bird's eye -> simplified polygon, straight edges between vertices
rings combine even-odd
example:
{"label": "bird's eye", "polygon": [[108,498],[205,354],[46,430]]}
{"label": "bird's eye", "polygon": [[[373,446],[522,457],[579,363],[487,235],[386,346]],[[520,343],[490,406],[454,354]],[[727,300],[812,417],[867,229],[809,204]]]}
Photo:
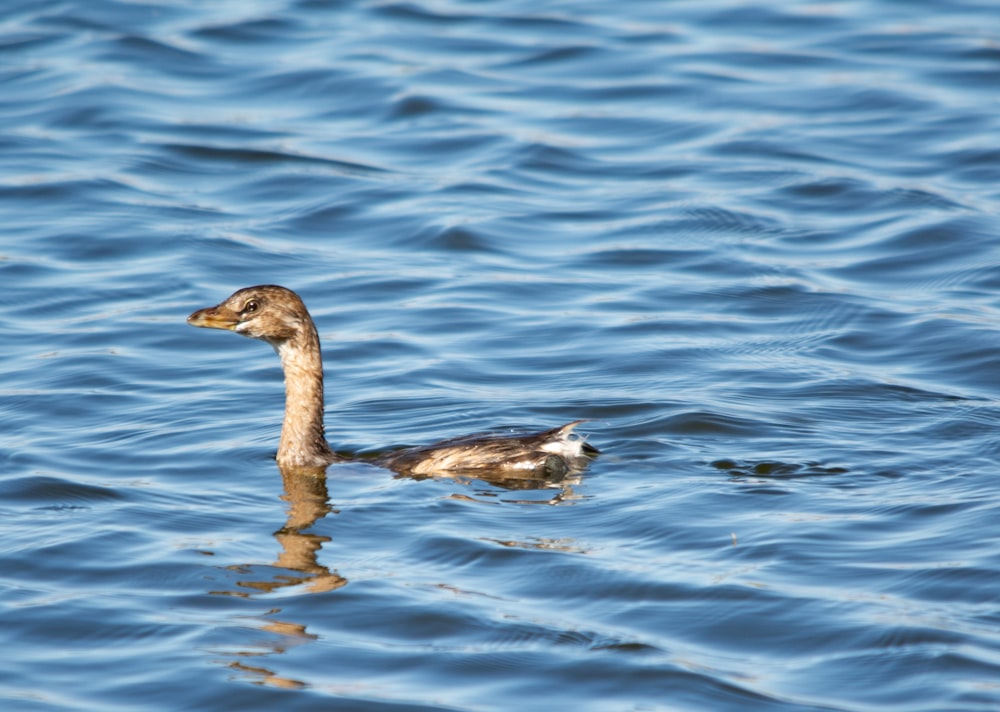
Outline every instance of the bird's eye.
{"label": "bird's eye", "polygon": [[259,305],[257,301],[253,299],[249,299],[245,304],[243,309],[243,313],[252,313],[258,311]]}

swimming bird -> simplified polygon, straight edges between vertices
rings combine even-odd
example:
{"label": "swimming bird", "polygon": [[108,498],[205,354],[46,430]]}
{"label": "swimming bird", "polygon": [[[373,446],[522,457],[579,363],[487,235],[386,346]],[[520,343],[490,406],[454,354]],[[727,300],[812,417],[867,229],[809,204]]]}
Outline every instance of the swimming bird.
{"label": "swimming bird", "polygon": [[[268,342],[278,354],[283,369],[286,396],[284,416],[276,459],[280,468],[315,469],[349,459],[335,453],[325,438],[323,368],[319,335],[314,322],[300,296],[290,289],[275,285],[260,285],[239,290],[216,306],[195,311],[186,319],[190,325],[226,330]],[[599,451],[572,431],[583,421],[578,420],[553,429],[527,434],[475,434],[449,439],[430,445],[403,449],[376,457],[374,463],[405,475],[531,473],[552,477],[579,472]]]}

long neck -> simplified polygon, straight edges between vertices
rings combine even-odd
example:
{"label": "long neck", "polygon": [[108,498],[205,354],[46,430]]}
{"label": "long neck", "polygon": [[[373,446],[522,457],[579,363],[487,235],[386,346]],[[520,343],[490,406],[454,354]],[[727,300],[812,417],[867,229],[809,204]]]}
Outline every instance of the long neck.
{"label": "long neck", "polygon": [[286,396],[285,411],[277,457],[278,464],[284,467],[312,467],[326,465],[335,458],[325,439],[323,420],[324,413],[323,370],[319,338],[314,325],[309,321],[291,338],[276,346],[283,367]]}

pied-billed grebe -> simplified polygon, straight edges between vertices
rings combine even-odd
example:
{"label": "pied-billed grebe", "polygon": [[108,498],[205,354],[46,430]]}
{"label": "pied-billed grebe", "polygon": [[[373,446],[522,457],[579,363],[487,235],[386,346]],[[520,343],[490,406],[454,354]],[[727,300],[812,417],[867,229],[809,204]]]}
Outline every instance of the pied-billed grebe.
{"label": "pied-billed grebe", "polygon": [[[323,372],[319,337],[314,323],[301,298],[293,291],[277,285],[262,285],[239,290],[217,306],[199,310],[188,316],[187,323],[200,327],[223,329],[270,343],[279,355],[284,373],[286,396],[285,413],[277,456],[278,465],[285,468],[318,468],[342,459],[332,451],[324,435],[323,415],[324,409]],[[454,472],[469,473],[488,471],[494,473],[528,471],[556,475],[579,471],[599,451],[571,432],[581,421],[575,421],[552,430],[522,435],[473,435],[451,439],[427,446],[411,448],[381,456],[374,462],[404,474],[419,475]]]}

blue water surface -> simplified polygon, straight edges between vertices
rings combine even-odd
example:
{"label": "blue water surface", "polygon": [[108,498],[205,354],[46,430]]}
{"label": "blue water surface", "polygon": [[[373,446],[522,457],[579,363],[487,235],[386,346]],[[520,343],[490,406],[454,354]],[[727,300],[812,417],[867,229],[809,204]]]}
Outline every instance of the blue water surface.
{"label": "blue water surface", "polygon": [[[286,0],[11,0],[0,9],[0,700],[8,710],[579,710],[994,710],[1000,708],[1000,219],[1000,15],[993,0],[662,1]],[[575,419],[602,454],[586,472],[560,482],[507,483],[467,478],[410,479],[361,462],[332,466],[325,479],[281,475],[274,462],[284,397],[277,358],[265,345],[185,325],[189,313],[253,283],[281,283],[303,294],[325,344],[328,436],[340,451],[361,454],[483,430],[551,427]]]}

